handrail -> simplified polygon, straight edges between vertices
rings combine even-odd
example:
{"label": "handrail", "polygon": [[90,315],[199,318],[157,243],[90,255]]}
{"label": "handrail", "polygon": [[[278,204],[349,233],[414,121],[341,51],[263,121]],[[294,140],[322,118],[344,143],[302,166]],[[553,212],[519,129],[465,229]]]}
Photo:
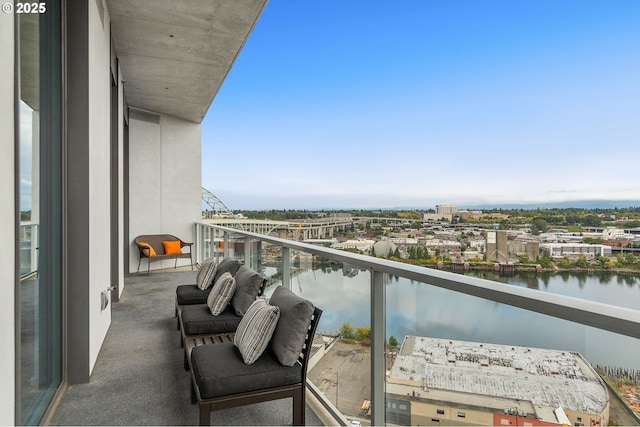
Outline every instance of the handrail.
{"label": "handrail", "polygon": [[200,225],[229,233],[235,234],[278,245],[286,248],[299,250],[375,271],[403,277],[453,291],[512,306],[624,335],[640,339],[640,311],[622,307],[531,289],[517,287],[485,279],[467,276],[359,254],[321,247],[310,244],[208,224]]}

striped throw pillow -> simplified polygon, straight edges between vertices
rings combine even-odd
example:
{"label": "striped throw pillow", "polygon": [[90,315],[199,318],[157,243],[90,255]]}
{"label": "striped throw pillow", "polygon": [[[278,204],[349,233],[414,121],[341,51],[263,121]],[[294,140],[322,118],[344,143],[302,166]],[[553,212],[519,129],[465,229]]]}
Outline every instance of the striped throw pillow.
{"label": "striped throw pillow", "polygon": [[253,364],[262,354],[266,348],[270,340],[278,322],[280,315],[280,309],[276,306],[272,306],[263,298],[257,298],[251,305],[241,320],[234,337],[234,343],[242,355],[244,363],[248,365]]}
{"label": "striped throw pillow", "polygon": [[205,260],[201,266],[196,278],[196,284],[199,289],[205,290],[211,285],[216,273],[217,269],[217,265],[212,258],[208,258],[210,259]]}
{"label": "striped throw pillow", "polygon": [[236,283],[234,277],[228,272],[220,276],[220,277],[215,283],[207,299],[207,304],[213,316],[219,315],[227,306],[232,298],[236,287]]}

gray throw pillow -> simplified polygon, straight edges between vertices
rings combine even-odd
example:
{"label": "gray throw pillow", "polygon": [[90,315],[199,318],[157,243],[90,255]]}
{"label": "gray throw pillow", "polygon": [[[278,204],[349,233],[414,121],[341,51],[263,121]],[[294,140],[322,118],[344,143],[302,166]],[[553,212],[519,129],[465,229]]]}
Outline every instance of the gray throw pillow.
{"label": "gray throw pillow", "polygon": [[223,312],[229,303],[235,290],[235,280],[228,271],[222,275],[215,283],[207,299],[207,304],[213,316],[216,316]]}
{"label": "gray throw pillow", "polygon": [[264,298],[259,298],[252,303],[245,315],[241,320],[234,337],[234,344],[239,350],[243,357],[244,363],[249,365],[254,363],[262,354],[266,348],[278,323],[280,315],[280,311],[278,307],[270,305]]}
{"label": "gray throw pillow", "polygon": [[206,290],[212,283],[217,270],[217,265],[212,258],[208,258],[210,259],[205,260],[201,266],[196,278],[196,284],[198,288],[202,290]]}
{"label": "gray throw pillow", "polygon": [[280,308],[280,320],[274,332],[270,347],[282,365],[288,366],[292,366],[296,363],[303,348],[305,339],[314,309],[313,303],[298,296],[288,289],[282,286],[278,286],[273,293],[270,299],[270,304]]}
{"label": "gray throw pillow", "polygon": [[239,316],[244,316],[248,309],[257,297],[262,287],[263,283],[266,279],[260,274],[243,265],[240,267],[235,275],[236,285],[236,290],[232,299],[231,304],[235,312]]}
{"label": "gray throw pillow", "polygon": [[243,265],[240,261],[230,258],[225,258],[218,263],[217,270],[215,276],[213,280],[214,284],[218,280],[220,276],[226,272],[230,272],[231,276],[235,276],[239,268]]}

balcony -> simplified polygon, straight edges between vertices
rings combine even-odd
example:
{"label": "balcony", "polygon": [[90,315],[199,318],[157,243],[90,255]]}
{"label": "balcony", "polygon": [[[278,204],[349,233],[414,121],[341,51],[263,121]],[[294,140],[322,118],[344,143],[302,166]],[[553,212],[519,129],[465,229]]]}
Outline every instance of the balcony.
{"label": "balcony", "polygon": [[[190,377],[183,367],[183,353],[174,315],[175,289],[178,284],[195,283],[196,271],[178,269],[176,273],[173,269],[139,276],[133,275],[126,279],[126,288],[119,302],[112,306],[112,323],[94,369],[89,383],[68,387],[52,419],[51,425],[198,425],[198,406],[190,404]],[[220,411],[212,413],[212,424],[217,425],[291,425],[291,402],[289,398],[277,401]],[[319,406],[309,399],[305,422],[309,425],[324,425],[315,412]]]}
{"label": "balcony", "polygon": [[[563,418],[531,397],[543,397],[557,404],[572,424],[607,423],[630,425],[637,422],[591,366],[640,373],[637,355],[640,350],[640,311],[632,306],[624,307],[365,256],[218,226],[196,224],[196,258],[232,256],[269,277],[268,296],[275,285],[284,284],[325,310],[318,331],[325,336],[324,356],[311,367],[309,375],[307,425],[347,424],[349,419],[364,425],[403,424],[461,425],[470,424],[538,425],[554,420],[560,425]],[[189,377],[182,369],[182,353],[173,313],[173,292],[177,284],[195,282],[195,271],[154,273],[149,277],[129,277],[121,301],[113,306],[113,322],[92,376],[91,383],[68,389],[53,421],[57,424],[196,424],[197,408],[189,403]],[[289,402],[279,401],[213,413],[214,424],[269,425],[291,424]],[[355,335],[370,326],[370,338],[364,341],[332,340],[345,323],[351,321]],[[483,388],[529,390],[511,397],[499,396],[490,402],[483,402]],[[562,403],[547,397],[554,385],[537,388],[535,375],[541,375],[545,382],[560,384]],[[441,357],[441,366],[430,365],[430,376],[419,369]],[[438,356],[434,343],[444,343],[448,352]],[[589,406],[602,404],[589,419]],[[510,351],[524,355],[507,360]],[[390,346],[392,334],[401,347]],[[465,376],[455,372],[460,366],[467,370]],[[528,361],[543,360],[532,368]],[[622,284],[635,290],[637,283]]]}

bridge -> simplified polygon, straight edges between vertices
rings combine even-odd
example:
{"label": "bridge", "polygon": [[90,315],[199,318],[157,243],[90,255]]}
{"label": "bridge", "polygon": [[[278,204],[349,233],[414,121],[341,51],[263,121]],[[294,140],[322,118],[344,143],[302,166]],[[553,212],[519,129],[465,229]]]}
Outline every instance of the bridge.
{"label": "bridge", "polygon": [[203,187],[202,192],[202,200],[207,209],[203,211],[203,223],[217,225],[252,232],[300,241],[310,239],[323,239],[333,237],[336,232],[340,230],[344,231],[359,220],[351,217],[338,217],[301,220],[282,221],[249,219],[240,215],[236,215],[215,195]]}
{"label": "bridge", "polygon": [[311,239],[330,239],[338,232],[362,224],[368,223],[373,227],[394,227],[407,226],[416,221],[422,222],[421,220],[375,216],[371,217],[361,216],[341,216],[283,221],[249,219],[235,214],[215,195],[203,187],[202,192],[203,203],[209,208],[203,212],[203,223],[224,226],[231,228],[300,241]]}

